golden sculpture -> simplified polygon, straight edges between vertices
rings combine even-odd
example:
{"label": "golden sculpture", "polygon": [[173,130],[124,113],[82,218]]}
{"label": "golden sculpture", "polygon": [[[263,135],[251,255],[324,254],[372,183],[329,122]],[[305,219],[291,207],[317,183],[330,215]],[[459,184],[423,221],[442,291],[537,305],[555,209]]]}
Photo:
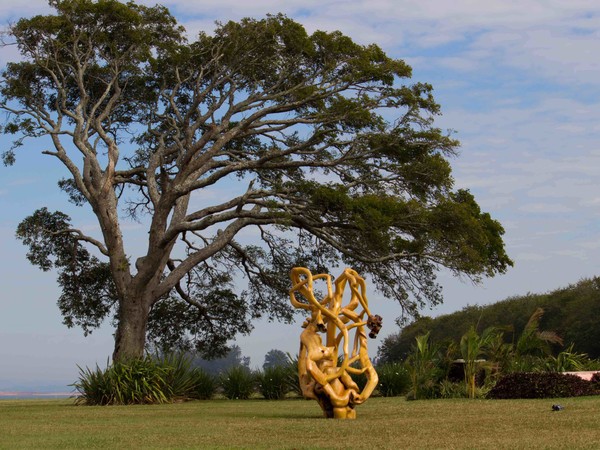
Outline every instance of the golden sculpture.
{"label": "golden sculpture", "polygon": [[[307,268],[298,267],[293,269],[290,274],[293,286],[290,292],[291,303],[295,307],[310,311],[311,315],[302,325],[304,329],[300,337],[301,342],[298,363],[299,382],[304,398],[317,400],[327,418],[345,418],[352,419],[356,417],[355,406],[365,402],[378,384],[377,374],[368,355],[365,325],[371,330],[369,337],[374,338],[380,330],[382,321],[381,317],[370,313],[365,292],[365,281],[353,269],[345,269],[342,275],[336,279],[332,287],[331,276],[327,274],[312,275]],[[316,300],[313,290],[314,280],[325,280],[327,293],[321,301]],[[367,381],[362,392],[351,376],[365,373]],[[343,306],[343,296],[346,285],[350,287],[351,297],[349,303]],[[352,351],[349,351],[349,334],[354,331]],[[322,344],[322,339],[319,333],[326,333],[326,345]],[[360,305],[363,311],[355,312]]]}

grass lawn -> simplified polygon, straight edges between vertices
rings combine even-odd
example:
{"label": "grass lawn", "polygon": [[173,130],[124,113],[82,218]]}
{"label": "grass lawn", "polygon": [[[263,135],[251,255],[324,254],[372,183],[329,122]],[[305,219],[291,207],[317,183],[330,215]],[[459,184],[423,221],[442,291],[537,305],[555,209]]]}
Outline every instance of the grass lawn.
{"label": "grass lawn", "polygon": [[[31,448],[293,448],[393,448],[397,449],[434,448],[511,448],[600,448],[600,396],[554,400],[437,400],[408,402],[401,398],[373,398],[358,408],[358,419],[345,421],[324,419],[316,402],[296,399],[281,401],[252,400],[246,401],[214,400],[155,406],[121,406],[103,407],[73,406],[72,400],[0,400],[0,449]],[[560,403],[565,409],[557,412],[551,411],[552,403]]]}

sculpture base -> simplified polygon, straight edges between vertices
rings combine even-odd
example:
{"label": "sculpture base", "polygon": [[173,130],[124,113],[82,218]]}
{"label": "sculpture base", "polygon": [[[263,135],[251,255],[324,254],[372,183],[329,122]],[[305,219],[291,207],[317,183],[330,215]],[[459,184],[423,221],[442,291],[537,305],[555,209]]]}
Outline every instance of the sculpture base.
{"label": "sculpture base", "polygon": [[323,411],[325,417],[331,419],[356,419],[356,411],[353,407],[347,406],[338,407],[334,407],[328,397],[323,395],[324,396],[320,396],[317,400],[320,406]]}

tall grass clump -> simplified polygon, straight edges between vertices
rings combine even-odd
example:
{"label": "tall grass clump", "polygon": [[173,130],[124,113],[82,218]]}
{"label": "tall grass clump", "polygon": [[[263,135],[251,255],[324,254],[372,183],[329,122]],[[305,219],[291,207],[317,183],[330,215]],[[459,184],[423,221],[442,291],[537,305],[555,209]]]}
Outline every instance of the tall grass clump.
{"label": "tall grass clump", "polygon": [[191,366],[191,359],[183,353],[171,353],[154,357],[156,366],[164,369],[165,375],[166,393],[169,399],[187,399],[194,390],[196,379],[194,372]]}
{"label": "tall grass clump", "polygon": [[80,369],[79,380],[72,385],[79,395],[76,399],[76,404],[98,405],[158,404],[191,399],[211,399],[217,390],[216,380],[202,370],[191,367],[191,360],[182,354],[173,353],[159,356],[148,355],[141,359],[134,359],[127,361],[114,363],[103,370],[97,366],[93,369]]}
{"label": "tall grass clump", "polygon": [[385,397],[391,397],[405,395],[408,391],[411,385],[411,380],[409,372],[403,363],[387,363],[376,367],[376,369],[379,379],[378,390],[381,395]]}
{"label": "tall grass clump", "polygon": [[248,399],[253,394],[255,386],[255,376],[248,368],[241,366],[234,366],[221,375],[220,380],[220,384],[223,390],[223,395],[229,399]]}
{"label": "tall grass clump", "polygon": [[287,357],[288,355],[289,364],[286,366],[287,370],[286,380],[289,387],[289,391],[294,393],[298,396],[302,397],[302,390],[300,386],[298,372],[298,356],[292,357],[288,352]]}
{"label": "tall grass clump", "polygon": [[193,369],[194,384],[192,389],[189,394],[190,398],[201,400],[209,400],[214,397],[218,388],[217,381],[211,374],[200,368]]}
{"label": "tall grass clump", "polygon": [[141,359],[134,359],[124,362],[117,362],[103,370],[96,366],[96,370],[79,368],[80,372],[79,380],[72,385],[79,395],[76,399],[76,404],[97,405],[161,404],[169,402],[172,398],[172,391],[169,385],[169,378],[171,370],[148,356]]}
{"label": "tall grass clump", "polygon": [[217,383],[215,378],[202,369],[192,367],[192,359],[184,353],[171,353],[156,357],[157,363],[167,370],[167,384],[170,390],[170,397],[174,400],[178,400],[197,399],[204,400],[212,398],[216,392],[217,388]]}
{"label": "tall grass clump", "polygon": [[289,382],[290,369],[286,366],[282,366],[268,367],[256,374],[256,378],[260,394],[267,399],[272,400],[284,398],[291,389]]}

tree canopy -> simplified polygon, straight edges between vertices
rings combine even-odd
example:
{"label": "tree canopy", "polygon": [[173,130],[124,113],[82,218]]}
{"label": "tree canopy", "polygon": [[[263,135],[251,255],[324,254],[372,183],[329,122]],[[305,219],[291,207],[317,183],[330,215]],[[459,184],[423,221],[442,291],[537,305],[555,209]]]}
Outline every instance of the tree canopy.
{"label": "tree canopy", "polygon": [[[81,326],[87,333],[111,316],[117,326],[114,358],[140,356],[147,338],[160,347],[193,347],[207,354],[222,354],[236,332],[249,333],[252,319],[266,314],[273,320],[290,320],[292,312],[287,303],[288,273],[293,266],[306,266],[319,273],[338,265],[349,265],[372,281],[384,295],[397,300],[406,315],[413,315],[426,303],[436,304],[443,299],[434,274],[441,266],[474,279],[504,272],[512,263],[504,251],[502,225],[481,210],[468,190],[454,190],[448,158],[454,155],[459,143],[434,125],[434,117],[441,112],[428,83],[408,83],[412,70],[404,61],[388,57],[378,45],[359,45],[338,31],[307,33],[303,26],[282,14],[217,24],[213,34],[203,33],[191,40],[167,9],[109,0],[49,0],[57,14],[21,19],[9,28],[22,59],[8,64],[1,75],[0,106],[9,116],[1,131],[14,136],[13,145],[2,153],[5,165],[13,164],[25,139],[52,145],[42,152],[64,165],[70,176],[58,182],[72,203],[91,209],[102,232],[94,237],[74,227],[66,214],[40,209],[21,223],[16,234],[30,248],[28,259],[44,270],[56,269],[63,292],[58,303],[68,326]],[[122,231],[124,221],[135,219],[147,226],[147,245],[138,255],[127,253]],[[256,237],[251,244],[239,237],[242,230]]]}
{"label": "tree canopy", "polygon": [[277,349],[270,349],[265,355],[263,366],[263,370],[269,368],[273,368],[282,366],[286,366],[290,363],[290,359],[288,357],[285,352]]}

